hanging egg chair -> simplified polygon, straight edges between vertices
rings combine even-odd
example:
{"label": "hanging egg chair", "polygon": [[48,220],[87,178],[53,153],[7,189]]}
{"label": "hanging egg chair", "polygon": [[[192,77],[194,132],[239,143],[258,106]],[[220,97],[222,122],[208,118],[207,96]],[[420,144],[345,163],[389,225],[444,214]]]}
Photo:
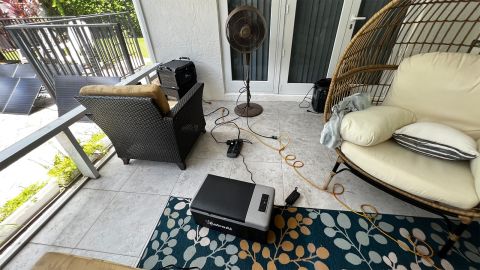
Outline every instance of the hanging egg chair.
{"label": "hanging egg chair", "polygon": [[[333,76],[325,107],[324,116],[326,122],[331,118],[333,107],[341,102],[344,98],[356,93],[368,93],[373,106],[389,105],[394,104],[415,112],[418,121],[428,121],[434,119],[464,131],[480,145],[480,1],[434,0],[393,0],[370,19],[353,38],[340,59]],[[396,155],[412,156],[416,154],[403,151],[407,151],[390,139],[379,146],[365,147],[343,141],[341,146],[336,149],[338,156],[337,162],[324,184],[325,189],[342,164],[357,176],[375,186],[417,206],[442,215],[457,217],[461,222],[459,226],[449,234],[449,238],[439,254],[443,257],[471,221],[480,218],[480,156],[475,160],[450,163],[417,154],[418,161],[396,161]],[[452,193],[453,198],[449,200],[448,195],[438,198],[437,187],[442,183],[414,183],[407,187],[405,182],[418,178],[423,179],[426,174],[440,174],[435,171],[436,166],[441,169],[450,166],[459,172],[456,179],[451,179],[445,183],[456,188],[463,181],[470,181],[463,192]],[[451,87],[455,93],[444,91],[445,85],[451,85],[458,82],[459,88]],[[466,202],[455,202],[464,198],[471,193],[473,200]],[[421,163],[436,165],[428,168],[417,168]],[[404,80],[409,80],[408,87],[402,87]],[[437,71],[439,75],[434,79],[432,73]],[[404,170],[391,173],[385,170]],[[387,152],[380,152],[381,147]],[[403,101],[395,103],[399,98]]]}

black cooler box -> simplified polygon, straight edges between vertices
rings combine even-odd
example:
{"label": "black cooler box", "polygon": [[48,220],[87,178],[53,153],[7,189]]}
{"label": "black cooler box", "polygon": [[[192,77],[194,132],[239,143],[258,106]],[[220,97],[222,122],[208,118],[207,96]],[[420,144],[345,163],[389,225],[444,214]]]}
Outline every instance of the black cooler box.
{"label": "black cooler box", "polygon": [[202,226],[250,240],[261,242],[266,242],[272,213],[275,192],[274,188],[266,186],[221,177],[209,174],[193,199],[190,208],[193,217],[196,223]]}
{"label": "black cooler box", "polygon": [[167,95],[175,96],[179,99],[197,82],[197,78],[195,66],[193,62],[182,58],[183,59],[177,60],[173,60],[164,64],[161,64],[157,69],[157,73],[160,83],[160,85]]}

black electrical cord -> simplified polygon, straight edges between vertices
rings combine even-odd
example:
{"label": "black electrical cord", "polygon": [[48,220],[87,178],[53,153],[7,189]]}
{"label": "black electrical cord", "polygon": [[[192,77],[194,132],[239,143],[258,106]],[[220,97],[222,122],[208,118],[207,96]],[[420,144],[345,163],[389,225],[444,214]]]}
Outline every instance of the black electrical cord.
{"label": "black electrical cord", "polygon": [[255,185],[256,183],[253,179],[253,175],[249,168],[248,167],[245,161],[245,159],[244,155],[240,153],[239,155],[242,157],[242,161],[246,169],[250,175],[250,179]]}
{"label": "black electrical cord", "polygon": [[216,143],[227,143],[227,141],[219,141],[214,135],[214,130],[221,126],[226,125],[233,125],[236,127],[237,131],[237,140],[241,140],[242,142],[253,143],[249,140],[240,138],[241,133],[241,129],[240,128],[234,121],[235,121],[241,117],[239,117],[233,118],[233,119],[221,122],[218,122],[222,119],[223,119],[229,115],[230,115],[230,110],[227,108],[222,106],[209,113],[204,115],[204,116],[208,116],[222,109],[227,112],[214,120],[214,122],[215,126],[210,130],[210,134]]}
{"label": "black electrical cord", "polygon": [[[298,105],[299,108],[308,108],[310,107],[310,103],[312,99],[307,96],[311,93],[310,92],[316,87],[314,85],[305,95],[302,100]],[[309,102],[307,106],[301,104],[304,104],[306,102]]]}
{"label": "black electrical cord", "polygon": [[[279,138],[276,136],[267,136],[260,134],[256,132],[250,127],[248,119],[249,119],[248,112],[248,106],[245,106],[244,110],[246,110],[246,118],[247,126],[250,131],[256,135],[264,138],[277,140]],[[238,106],[238,102],[240,98],[241,95],[246,92],[246,84],[244,87],[240,88],[239,93],[240,93],[237,98],[236,102],[236,106]],[[238,116],[237,119],[239,118]],[[245,82],[244,83],[245,85]]]}
{"label": "black electrical cord", "polygon": [[234,121],[238,119],[240,117],[237,117],[233,119],[219,123],[220,120],[223,119],[230,114],[230,112],[228,108],[224,107],[220,107],[215,110],[205,115],[206,116],[208,116],[222,109],[227,112],[225,113],[227,114],[223,114],[219,117],[214,120],[214,127],[210,130],[210,134],[216,143],[228,143],[225,141],[219,141],[214,135],[214,130],[221,126],[229,124],[229,125],[233,125],[236,127],[237,131],[237,140],[240,140],[240,129],[239,127]]}
{"label": "black electrical cord", "polygon": [[258,136],[269,139],[277,140],[278,138],[278,137],[273,135],[271,136],[267,136],[260,134],[256,132],[250,127],[248,119],[249,119],[248,112],[248,106],[244,107],[246,108],[246,114],[247,112],[246,120],[248,129],[253,133]]}

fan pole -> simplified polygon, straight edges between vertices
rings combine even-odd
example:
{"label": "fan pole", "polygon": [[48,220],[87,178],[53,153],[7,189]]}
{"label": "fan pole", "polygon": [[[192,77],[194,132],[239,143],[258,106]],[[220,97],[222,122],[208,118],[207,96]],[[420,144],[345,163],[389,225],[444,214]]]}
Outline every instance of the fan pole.
{"label": "fan pole", "polygon": [[251,94],[250,91],[250,73],[251,53],[245,53],[244,56],[244,60],[245,64],[244,68],[244,72],[246,75],[246,84],[247,102],[247,107],[251,106],[250,105]]}
{"label": "fan pole", "polygon": [[251,53],[244,53],[244,72],[246,75],[246,80],[245,78],[246,84],[246,88],[247,102],[245,103],[240,104],[236,106],[234,111],[238,116],[247,117],[253,117],[259,115],[263,112],[263,108],[258,104],[254,103],[250,103],[251,96],[250,87],[250,78],[251,64],[250,66],[251,60]]}

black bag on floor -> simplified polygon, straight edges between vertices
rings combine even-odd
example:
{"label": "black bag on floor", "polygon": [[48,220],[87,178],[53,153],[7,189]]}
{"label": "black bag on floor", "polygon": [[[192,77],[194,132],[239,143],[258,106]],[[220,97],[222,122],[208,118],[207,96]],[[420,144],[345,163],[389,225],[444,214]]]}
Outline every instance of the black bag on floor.
{"label": "black bag on floor", "polygon": [[326,101],[328,94],[329,87],[331,82],[331,78],[325,78],[315,82],[314,87],[312,98],[312,107],[315,112],[319,113],[323,113]]}

